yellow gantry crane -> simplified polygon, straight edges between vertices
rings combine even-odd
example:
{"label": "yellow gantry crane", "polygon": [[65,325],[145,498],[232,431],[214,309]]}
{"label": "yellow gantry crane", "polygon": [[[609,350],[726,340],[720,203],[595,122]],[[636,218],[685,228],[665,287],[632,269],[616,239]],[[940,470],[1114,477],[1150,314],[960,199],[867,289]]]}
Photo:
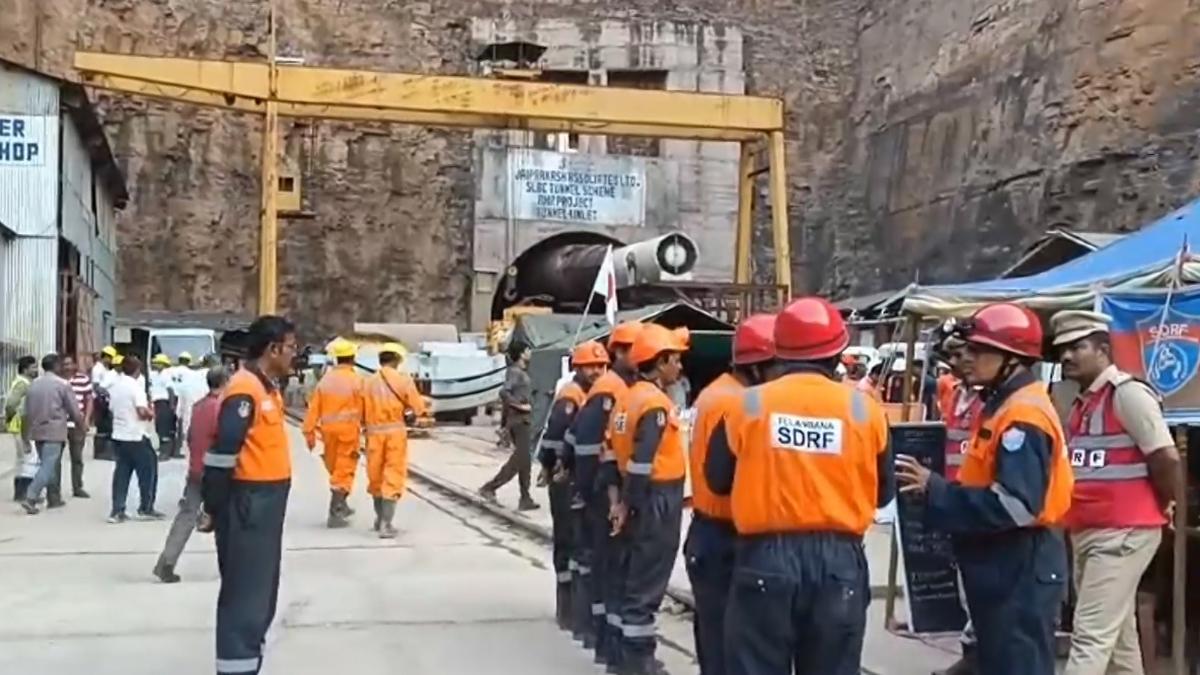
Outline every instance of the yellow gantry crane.
{"label": "yellow gantry crane", "polygon": [[278,116],[388,122],[440,127],[509,129],[739,142],[741,146],[735,268],[735,281],[750,283],[753,194],[757,146],[766,143],[777,284],[790,296],[791,280],[782,100],[764,97],[598,87],[513,80],[384,72],[303,66],[280,62],[275,56],[275,34],[273,20],[267,62],[242,62],[76,52],[74,63],[84,84],[101,89],[264,115],[260,250],[259,313],[277,311],[277,266]]}

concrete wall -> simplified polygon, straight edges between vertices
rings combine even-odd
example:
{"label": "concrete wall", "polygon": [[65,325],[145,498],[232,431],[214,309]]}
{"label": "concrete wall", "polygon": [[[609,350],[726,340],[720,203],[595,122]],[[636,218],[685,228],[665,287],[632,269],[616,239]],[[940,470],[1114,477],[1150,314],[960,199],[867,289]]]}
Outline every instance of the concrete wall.
{"label": "concrete wall", "polygon": [[[629,243],[681,228],[697,240],[701,255],[693,277],[701,280],[732,281],[737,202],[737,144],[671,140],[659,140],[657,156],[632,158],[628,160],[644,167],[647,182],[645,220],[642,226],[516,220],[508,216],[506,193],[508,148],[529,147],[534,137],[528,132],[476,132],[474,158],[476,193],[472,264],[475,275],[471,304],[471,330],[482,330],[487,322],[499,276],[517,256],[542,239],[568,232],[592,231]],[[589,84],[606,86],[612,71],[665,71],[665,89],[745,94],[741,31],[732,27],[685,23],[608,20],[588,25],[576,21],[548,20],[521,23],[476,19],[472,24],[472,42],[479,45],[520,39],[549,47],[538,64],[543,70],[587,72]],[[580,137],[577,152],[607,155],[608,138]]]}

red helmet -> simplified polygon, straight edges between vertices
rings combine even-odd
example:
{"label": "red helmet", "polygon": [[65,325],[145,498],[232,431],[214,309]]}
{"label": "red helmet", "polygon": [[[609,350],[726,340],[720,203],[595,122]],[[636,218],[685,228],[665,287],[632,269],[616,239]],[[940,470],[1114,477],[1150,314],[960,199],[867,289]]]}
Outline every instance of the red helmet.
{"label": "red helmet", "polygon": [[839,311],[827,300],[813,296],[796,298],[781,310],[777,316],[774,333],[777,357],[789,360],[819,360],[831,358],[841,353],[849,345],[849,334]]}
{"label": "red helmet", "polygon": [[964,338],[967,342],[982,345],[1013,354],[1035,358],[1042,358],[1043,332],[1040,320],[1031,310],[1013,303],[997,303],[984,306],[975,313],[966,328]]}
{"label": "red helmet", "polygon": [[738,365],[748,365],[773,359],[775,355],[774,333],[776,322],[776,316],[772,314],[757,314],[749,317],[737,326],[733,339],[733,364]]}
{"label": "red helmet", "polygon": [[610,361],[608,353],[604,347],[598,342],[594,341],[586,341],[576,346],[572,353],[571,360],[571,365],[576,367],[598,365],[608,365]]}

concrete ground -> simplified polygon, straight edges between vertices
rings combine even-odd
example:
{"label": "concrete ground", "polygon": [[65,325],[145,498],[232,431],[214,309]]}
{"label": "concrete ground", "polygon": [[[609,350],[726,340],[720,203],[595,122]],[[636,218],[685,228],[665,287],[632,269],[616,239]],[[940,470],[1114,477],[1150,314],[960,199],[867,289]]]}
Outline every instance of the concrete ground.
{"label": "concrete ground", "polygon": [[[488,675],[602,673],[582,650],[554,626],[549,552],[544,545],[428,487],[416,483],[397,511],[401,537],[382,543],[368,530],[370,506],[361,472],[352,504],[359,510],[354,527],[333,532],[323,527],[328,494],[320,459],[305,452],[299,434],[292,430],[296,472],[287,522],[279,614],[270,636],[265,673],[294,675],[327,675],[331,673],[437,675],[480,672]],[[106,524],[112,463],[88,461],[86,478],[93,500],[70,500],[66,507],[30,517],[9,501],[0,507],[0,672],[106,675],[199,675],[213,672],[213,626],[218,577],[211,536],[195,535],[178,567],[183,583],[163,586],[150,573],[170,522]],[[694,673],[689,621],[671,606],[659,624],[664,644],[659,652],[674,674]],[[172,513],[183,484],[185,462],[177,460],[161,465],[158,509]],[[5,464],[0,469],[6,493],[10,488],[7,438],[0,436]]]}

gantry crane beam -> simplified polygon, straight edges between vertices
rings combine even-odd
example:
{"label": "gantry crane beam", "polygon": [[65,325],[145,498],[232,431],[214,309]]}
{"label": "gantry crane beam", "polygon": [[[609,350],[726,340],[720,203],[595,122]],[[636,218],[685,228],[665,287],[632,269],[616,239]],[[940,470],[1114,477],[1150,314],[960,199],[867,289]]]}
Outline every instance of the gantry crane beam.
{"label": "gantry crane beam", "polygon": [[769,151],[769,188],[774,235],[776,283],[791,291],[782,100],[764,97],[586,86],[539,82],[312,67],[276,63],[272,24],[272,45],[267,63],[153,57],[77,51],[74,63],[85,85],[119,92],[263,115],[265,122],[263,173],[263,220],[260,244],[260,312],[274,311],[277,297],[275,200],[276,122],[278,116],[400,123],[439,127],[509,129],[738,142],[743,146],[738,171],[739,208],[736,228],[735,281],[750,282],[753,181],[758,172],[753,167],[751,144],[765,140]]}

